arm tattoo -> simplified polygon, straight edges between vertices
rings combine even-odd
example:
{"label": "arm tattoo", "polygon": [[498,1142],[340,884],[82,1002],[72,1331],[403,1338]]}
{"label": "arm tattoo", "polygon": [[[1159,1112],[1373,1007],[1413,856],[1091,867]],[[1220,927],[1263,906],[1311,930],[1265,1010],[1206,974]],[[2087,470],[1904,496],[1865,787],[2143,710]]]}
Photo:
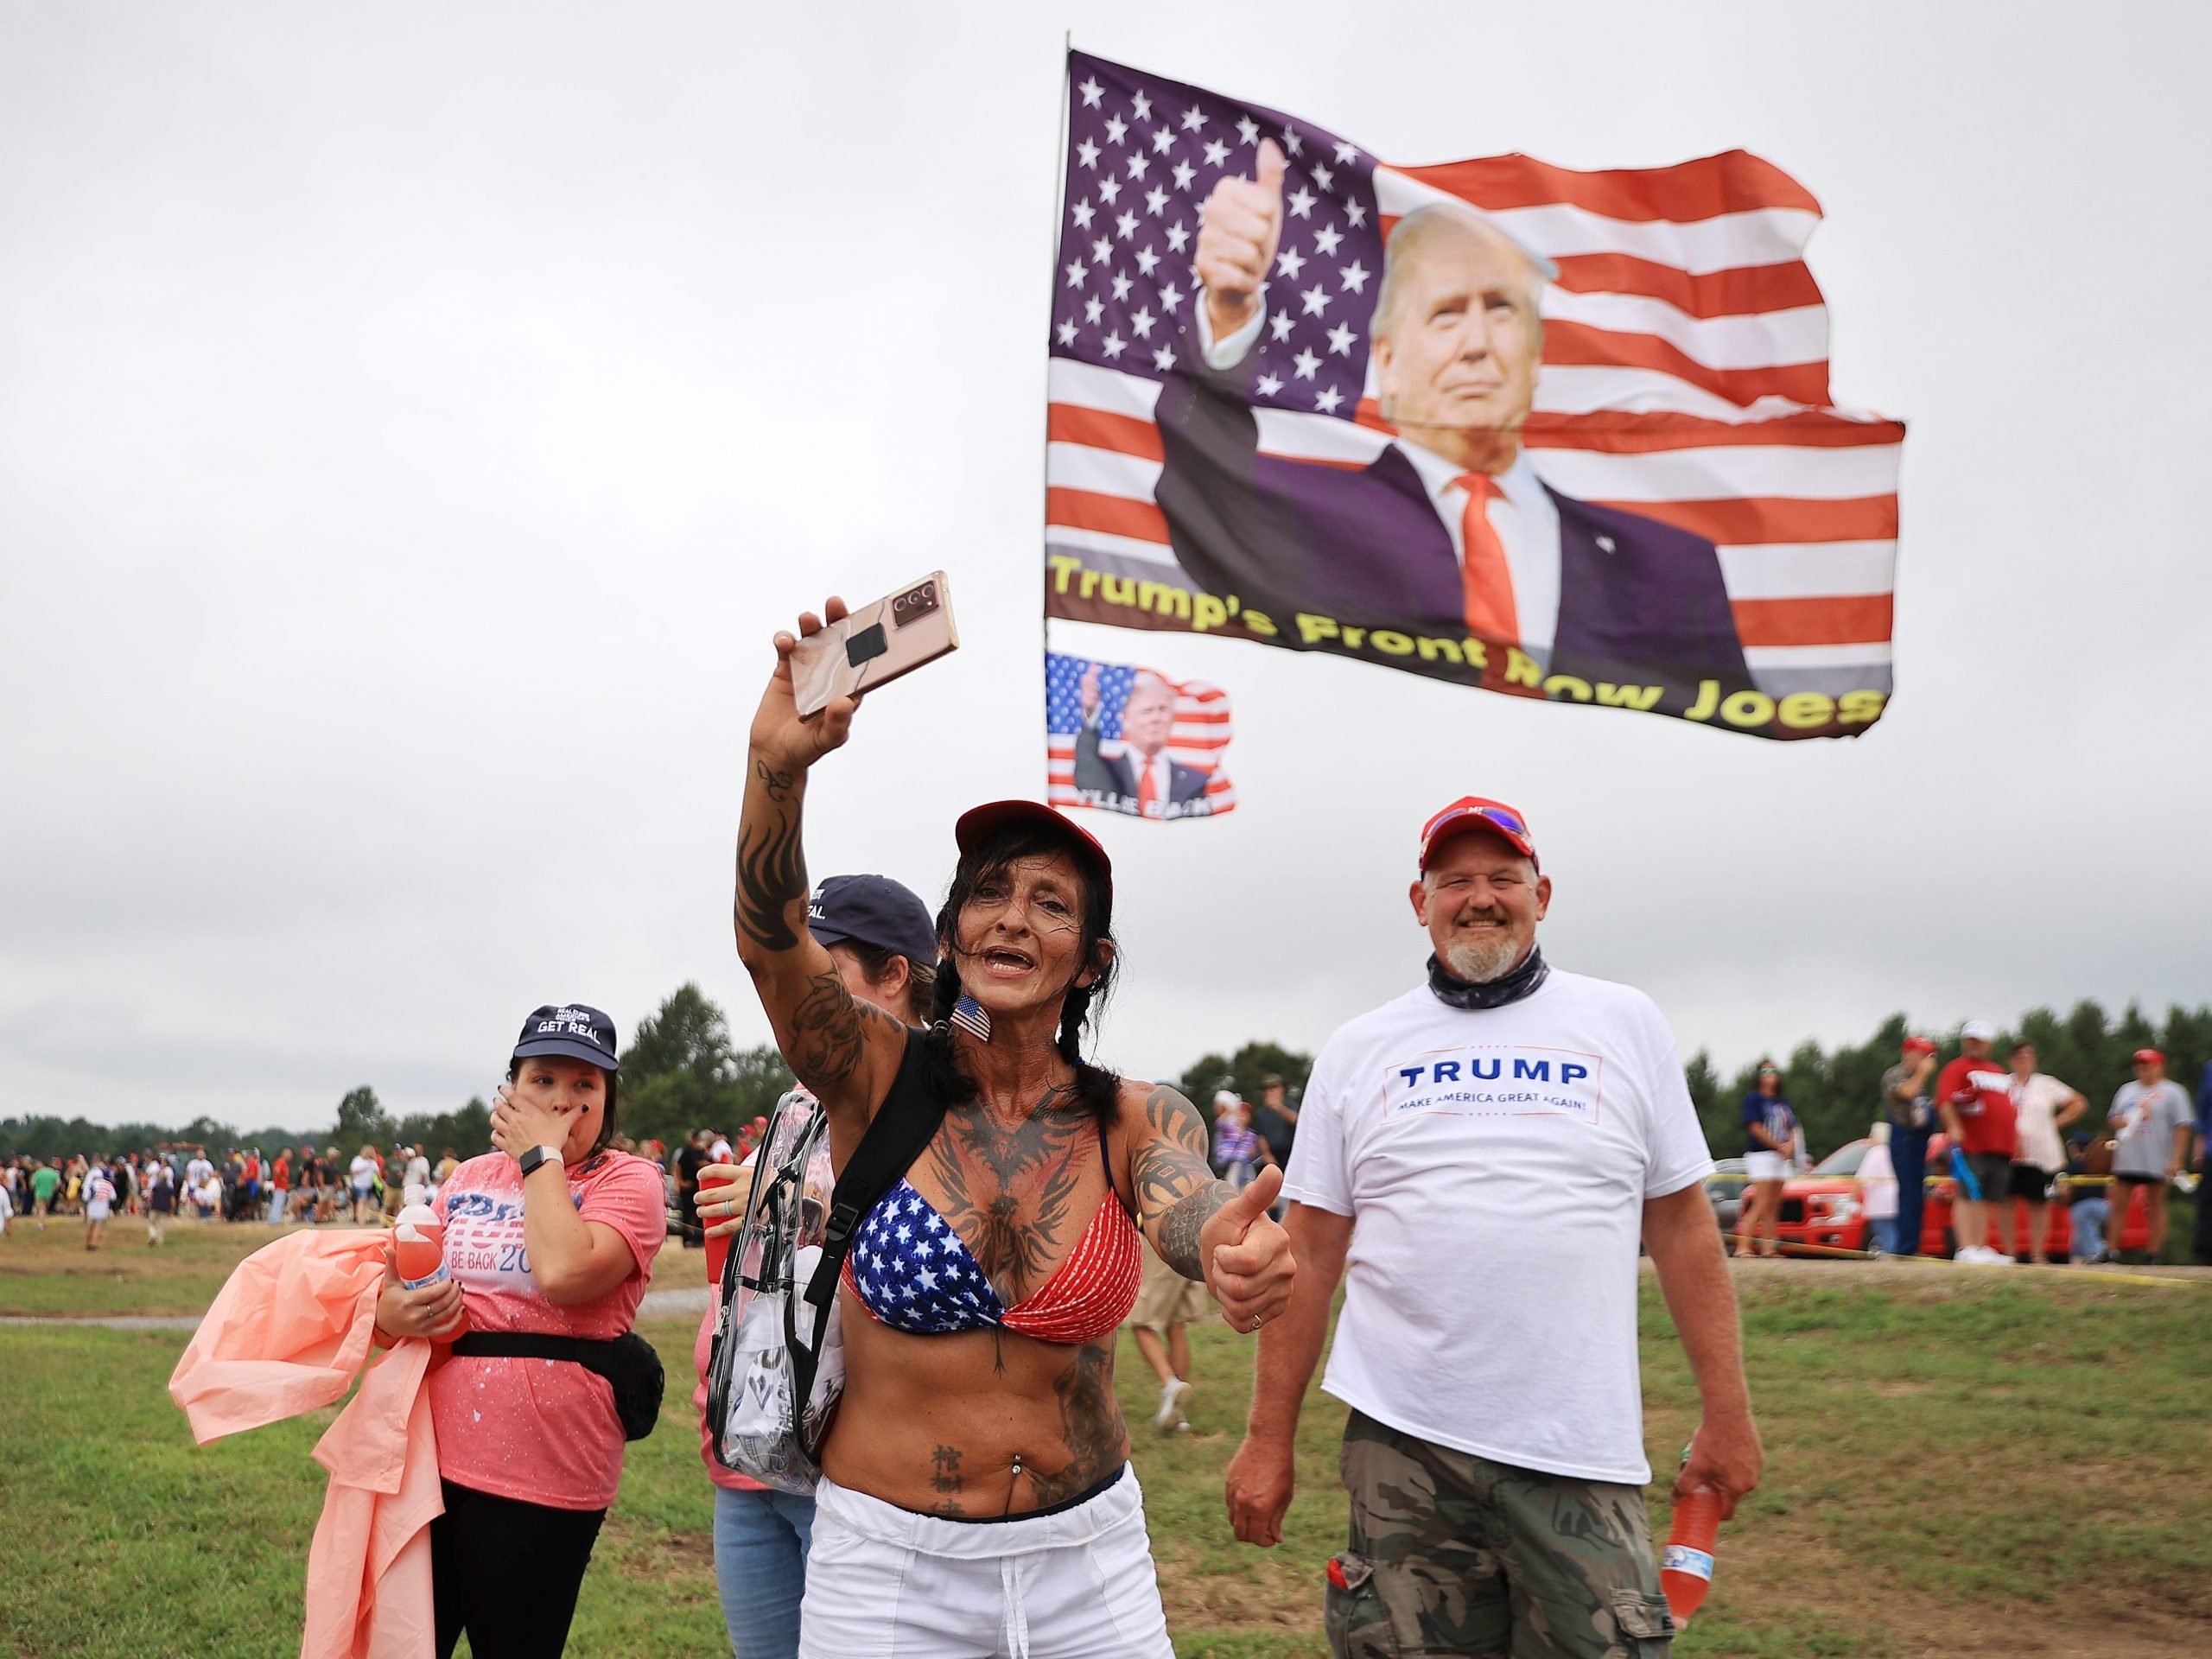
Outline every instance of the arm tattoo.
{"label": "arm tattoo", "polygon": [[860,1067],[866,1056],[865,1025],[874,1020],[898,1026],[893,1016],[854,998],[834,967],[813,976],[791,1014],[791,1045],[790,1057],[797,1077],[817,1091],[843,1083]]}
{"label": "arm tattoo", "polygon": [[1156,1247],[1163,1261],[1182,1275],[1197,1281],[1205,1278],[1200,1236],[1206,1221],[1230,1198],[1233,1190],[1214,1178],[1206,1157],[1207,1136],[1196,1109],[1177,1091],[1165,1086],[1154,1090],[1145,1103],[1144,1119],[1150,1134],[1131,1154],[1131,1176],[1142,1216],[1156,1223]]}
{"label": "arm tattoo", "polygon": [[[774,952],[795,949],[798,938],[789,912],[793,901],[804,902],[809,890],[797,810],[787,805],[784,810],[750,815],[741,825],[737,864],[736,924],[741,933]],[[792,781],[788,774],[775,772],[764,763],[756,762],[756,772],[772,802],[782,803],[787,798]]]}
{"label": "arm tattoo", "polygon": [[1160,1218],[1158,1249],[1162,1260],[1187,1279],[1204,1281],[1205,1263],[1200,1238],[1205,1226],[1234,1194],[1226,1183],[1212,1180],[1176,1204]]}

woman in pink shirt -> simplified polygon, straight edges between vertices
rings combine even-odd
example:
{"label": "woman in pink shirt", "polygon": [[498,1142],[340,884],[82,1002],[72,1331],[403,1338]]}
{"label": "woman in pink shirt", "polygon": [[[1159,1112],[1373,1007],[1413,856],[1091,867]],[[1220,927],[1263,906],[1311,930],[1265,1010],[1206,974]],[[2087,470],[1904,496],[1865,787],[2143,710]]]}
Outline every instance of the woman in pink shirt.
{"label": "woman in pink shirt", "polygon": [[[596,1535],[620,1484],[626,1434],[607,1372],[636,1356],[630,1332],[667,1226],[659,1174],[651,1163],[610,1147],[617,1126],[615,1031],[600,1010],[571,1004],[541,1006],[525,1021],[493,1116],[493,1153],[461,1163],[442,1186],[435,1208],[445,1224],[445,1281],[410,1292],[389,1272],[377,1315],[379,1336],[466,1337],[431,1371],[428,1385],[445,1507],[431,1528],[437,1653],[447,1659],[465,1628],[477,1659],[549,1659],[561,1653]],[[582,1357],[517,1354],[533,1345],[568,1348]]]}

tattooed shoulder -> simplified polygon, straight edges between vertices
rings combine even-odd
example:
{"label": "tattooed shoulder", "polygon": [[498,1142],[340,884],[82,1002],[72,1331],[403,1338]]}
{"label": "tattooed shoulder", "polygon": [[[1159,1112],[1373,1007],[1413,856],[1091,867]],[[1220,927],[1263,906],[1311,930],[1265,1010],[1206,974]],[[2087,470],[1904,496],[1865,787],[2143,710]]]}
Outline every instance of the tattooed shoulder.
{"label": "tattooed shoulder", "polygon": [[1202,1116],[1192,1102],[1177,1090],[1166,1085],[1157,1085],[1145,1091],[1141,1109],[1142,1122],[1156,1135],[1205,1156],[1210,1141]]}

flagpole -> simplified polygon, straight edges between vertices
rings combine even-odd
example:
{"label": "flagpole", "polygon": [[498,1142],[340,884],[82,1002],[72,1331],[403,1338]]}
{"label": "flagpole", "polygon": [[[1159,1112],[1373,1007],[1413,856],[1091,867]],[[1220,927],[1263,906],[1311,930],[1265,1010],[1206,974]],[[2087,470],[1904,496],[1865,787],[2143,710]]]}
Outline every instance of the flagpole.
{"label": "flagpole", "polygon": [[[1060,93],[1047,265],[1047,423],[1041,450],[1039,538],[1037,551],[1043,551],[1043,538],[1049,515],[1051,296],[1053,292],[1052,276],[1057,274],[1070,115],[1070,58],[1072,49],[1072,28],[1064,32]],[[1049,730],[1049,695],[1043,670],[1051,645],[1049,605],[1045,565],[1036,566],[1039,585],[1041,652],[1034,665],[1040,728]],[[1051,784],[1048,740],[1044,798],[1050,801]]]}

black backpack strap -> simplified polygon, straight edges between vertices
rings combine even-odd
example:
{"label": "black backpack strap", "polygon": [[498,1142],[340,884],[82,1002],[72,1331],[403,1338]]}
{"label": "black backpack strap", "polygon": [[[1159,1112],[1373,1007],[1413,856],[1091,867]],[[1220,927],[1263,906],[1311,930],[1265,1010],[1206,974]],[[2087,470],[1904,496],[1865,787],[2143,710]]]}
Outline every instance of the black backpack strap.
{"label": "black backpack strap", "polygon": [[930,1034],[925,1028],[910,1028],[899,1071],[890,1089],[834,1187],[822,1255],[806,1290],[804,1300],[817,1309],[817,1329],[829,1307],[860,1218],[900,1179],[932,1139],[944,1117],[944,1103],[925,1085],[925,1047]]}
{"label": "black backpack strap", "polygon": [[823,1251],[803,1297],[813,1310],[810,1332],[804,1342],[797,1340],[798,1312],[795,1303],[785,1306],[785,1332],[792,1369],[798,1434],[807,1455],[818,1457],[819,1446],[808,1444],[804,1414],[811,1396],[828,1321],[841,1274],[860,1221],[905,1173],[934,1136],[944,1116],[944,1102],[925,1085],[927,1029],[909,1028],[899,1071],[833,1190]]}

